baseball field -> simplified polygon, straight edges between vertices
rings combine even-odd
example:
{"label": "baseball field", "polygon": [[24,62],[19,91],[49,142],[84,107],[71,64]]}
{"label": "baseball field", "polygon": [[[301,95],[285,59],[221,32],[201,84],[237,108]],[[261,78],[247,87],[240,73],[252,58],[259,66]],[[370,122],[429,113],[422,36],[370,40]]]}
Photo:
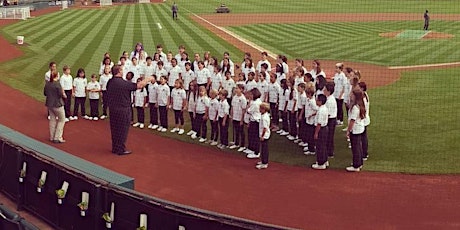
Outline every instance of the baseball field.
{"label": "baseball field", "polygon": [[[230,14],[215,14],[214,10],[222,3],[218,0],[175,0],[179,8],[179,20],[171,19],[171,2],[148,4],[119,4],[112,6],[77,6],[64,10],[56,10],[22,21],[0,24],[1,46],[0,68],[1,110],[0,122],[37,139],[46,141],[46,111],[43,105],[43,77],[50,61],[57,61],[59,70],[65,65],[70,65],[74,76],[77,69],[83,67],[87,74],[97,73],[104,53],[109,52],[115,62],[123,51],[131,51],[137,42],[142,42],[148,54],[154,54],[156,44],[163,44],[165,52],[170,51],[175,54],[182,43],[189,54],[209,52],[220,59],[226,50],[238,65],[243,59],[244,52],[250,52],[257,61],[260,51],[266,51],[272,56],[284,53],[292,65],[295,58],[304,59],[306,68],[311,70],[311,60],[319,59],[326,74],[332,76],[336,61],[361,71],[363,79],[369,86],[371,124],[368,129],[370,157],[359,174],[349,175],[344,170],[352,158],[342,127],[337,127],[335,141],[335,158],[330,160],[331,169],[326,172],[311,171],[310,165],[315,162],[315,156],[305,156],[300,148],[283,137],[272,135],[270,142],[270,168],[263,172],[254,172],[253,164],[236,151],[221,150],[193,141],[188,137],[148,130],[131,129],[128,145],[135,153],[125,158],[112,158],[108,122],[79,120],[67,123],[65,133],[67,143],[57,147],[90,161],[136,178],[136,190],[165,199],[230,215],[297,228],[356,228],[357,219],[364,229],[375,228],[377,222],[382,229],[456,229],[460,224],[454,210],[460,203],[457,197],[459,181],[460,124],[457,113],[460,108],[456,98],[460,87],[458,76],[460,69],[460,3],[453,0],[385,0],[315,1],[307,0],[273,1],[252,0],[223,2],[232,10]],[[428,8],[431,19],[429,31],[423,31],[423,14]],[[16,36],[25,36],[25,45],[16,45]]]}

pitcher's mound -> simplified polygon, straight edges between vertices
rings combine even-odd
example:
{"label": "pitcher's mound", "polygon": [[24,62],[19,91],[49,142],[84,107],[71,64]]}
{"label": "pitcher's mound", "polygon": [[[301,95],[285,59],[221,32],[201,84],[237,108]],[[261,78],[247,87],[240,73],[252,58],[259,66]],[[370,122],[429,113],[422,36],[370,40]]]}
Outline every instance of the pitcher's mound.
{"label": "pitcher's mound", "polygon": [[396,31],[384,33],[380,33],[379,36],[384,37],[390,38],[411,39],[446,39],[454,37],[454,35],[446,33],[432,31],[414,30],[405,30],[401,31]]}

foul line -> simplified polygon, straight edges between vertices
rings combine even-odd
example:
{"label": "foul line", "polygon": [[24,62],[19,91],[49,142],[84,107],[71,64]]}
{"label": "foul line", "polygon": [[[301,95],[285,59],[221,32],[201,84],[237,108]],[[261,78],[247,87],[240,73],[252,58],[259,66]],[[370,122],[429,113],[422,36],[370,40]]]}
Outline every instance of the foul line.
{"label": "foul line", "polygon": [[266,53],[267,51],[268,56],[276,60],[277,59],[277,55],[267,50],[256,44],[241,37],[226,29],[216,25],[209,21],[186,9],[185,10],[189,12],[194,16],[207,23],[213,27],[229,35],[251,47],[261,52],[265,51]]}
{"label": "foul line", "polygon": [[393,70],[406,69],[425,68],[438,67],[453,66],[460,65],[460,62],[453,62],[451,63],[447,63],[429,64],[420,65],[404,66],[393,66],[387,68]]}

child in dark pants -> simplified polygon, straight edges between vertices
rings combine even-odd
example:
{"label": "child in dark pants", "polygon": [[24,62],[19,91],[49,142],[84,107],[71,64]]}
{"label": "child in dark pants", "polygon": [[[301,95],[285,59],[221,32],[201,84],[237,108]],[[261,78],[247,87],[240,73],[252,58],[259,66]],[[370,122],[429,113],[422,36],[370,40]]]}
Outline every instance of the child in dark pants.
{"label": "child in dark pants", "polygon": [[327,97],[325,105],[328,111],[328,115],[329,117],[328,122],[328,126],[327,147],[327,156],[330,158],[334,158],[334,137],[336,125],[337,117],[337,103],[334,96],[333,96],[335,85],[333,82],[327,82],[324,88],[323,92],[326,97]]}
{"label": "child in dark pants", "polygon": [[329,164],[327,160],[327,147],[328,127],[328,110],[325,105],[327,99],[325,95],[322,94],[317,96],[316,102],[318,107],[319,107],[317,113],[315,117],[315,127],[314,138],[316,145],[316,150],[317,162],[311,166],[314,169],[322,170],[326,169]]}
{"label": "child in dark pants", "polygon": [[[145,88],[135,90],[133,98],[134,106],[136,108],[137,116],[137,122],[133,124],[133,127],[138,127],[142,129],[144,128],[145,112],[144,106],[145,108],[147,104],[147,92]],[[141,78],[137,79],[137,83],[141,82]]]}
{"label": "child in dark pants", "polygon": [[227,101],[228,91],[224,89],[222,89],[219,93],[219,99],[220,99],[218,111],[218,116],[219,130],[221,143],[218,146],[218,148],[222,149],[230,147],[229,146],[228,140],[229,114],[230,106]]}
{"label": "child in dark pants", "polygon": [[167,81],[165,76],[161,76],[160,79],[160,84],[158,87],[158,95],[157,100],[158,102],[156,106],[158,107],[159,111],[160,122],[160,126],[157,130],[161,132],[166,132],[168,127],[168,119],[167,114],[170,103],[169,99],[170,95],[170,91],[169,87],[166,83]]}
{"label": "child in dark pants", "polygon": [[97,80],[97,75],[92,73],[91,78],[91,82],[88,83],[86,88],[87,88],[89,100],[90,102],[90,120],[98,120],[99,114],[99,103],[101,87],[98,81]]}
{"label": "child in dark pants", "polygon": [[314,83],[310,82],[307,85],[306,91],[307,99],[305,107],[306,131],[306,133],[307,147],[304,147],[304,154],[307,155],[315,155],[315,142],[314,138],[315,128],[314,122],[315,124],[315,119],[318,108],[314,97],[315,91],[315,87]]}
{"label": "child in dark pants", "polygon": [[259,107],[262,102],[260,99],[261,95],[260,91],[256,88],[250,89],[250,94],[252,97],[252,101],[247,111],[249,115],[248,134],[248,146],[249,152],[248,150],[247,158],[253,159],[254,158],[259,158],[260,148],[260,140],[258,132],[260,117],[261,116]]}
{"label": "child in dark pants", "polygon": [[210,101],[209,110],[209,119],[211,127],[211,135],[209,140],[210,144],[210,145],[214,146],[218,145],[218,141],[219,131],[218,127],[219,125],[218,116],[218,112],[220,105],[218,97],[218,93],[216,89],[211,89],[209,93]]}
{"label": "child in dark pants", "polygon": [[244,85],[238,84],[234,91],[235,95],[232,98],[231,106],[231,110],[230,114],[233,120],[233,130],[234,144],[228,148],[233,149],[238,148],[239,153],[240,152],[245,150],[244,143],[245,145],[244,124],[244,116],[247,106],[247,102],[246,98],[242,93],[244,89]]}
{"label": "child in dark pants", "polygon": [[269,153],[268,144],[271,132],[270,131],[270,117],[269,113],[270,107],[268,103],[261,103],[259,109],[261,114],[261,118],[259,124],[260,149],[261,156],[260,157],[261,161],[257,163],[256,168],[259,169],[264,169],[268,168]]}
{"label": "child in dark pants", "polygon": [[364,98],[364,92],[359,88],[355,88],[352,92],[351,97],[351,101],[349,115],[350,113],[347,131],[347,137],[349,137],[351,142],[352,152],[353,158],[353,162],[352,166],[347,167],[346,170],[350,172],[359,172],[363,164],[363,152],[362,143],[363,135],[365,128],[364,120],[366,117],[366,110],[363,98]]}
{"label": "child in dark pants", "polygon": [[148,86],[148,99],[150,111],[150,123],[148,127],[149,129],[153,129],[154,130],[158,129],[158,110],[157,106],[158,86],[157,81],[156,83],[155,77]]}

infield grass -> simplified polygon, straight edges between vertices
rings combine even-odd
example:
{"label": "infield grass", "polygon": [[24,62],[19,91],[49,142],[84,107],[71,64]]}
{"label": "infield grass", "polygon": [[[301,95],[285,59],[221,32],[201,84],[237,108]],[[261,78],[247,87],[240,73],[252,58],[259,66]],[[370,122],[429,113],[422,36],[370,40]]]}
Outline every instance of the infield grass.
{"label": "infield grass", "polygon": [[[182,15],[177,22],[171,20],[168,4],[152,5],[120,5],[106,9],[66,10],[20,22],[2,29],[1,34],[13,42],[18,34],[24,35],[27,46],[20,47],[26,54],[22,57],[0,65],[1,80],[37,99],[42,100],[43,75],[50,61],[57,61],[59,70],[65,64],[71,66],[73,75],[78,67],[84,67],[88,76],[97,72],[103,53],[110,51],[115,62],[123,50],[131,51],[136,42],[143,41],[148,54],[153,54],[156,44],[163,43],[166,51],[171,50],[175,55],[179,44],[185,44],[189,53],[209,51],[220,58],[224,51],[229,51],[236,62],[242,60],[242,52]],[[460,147],[458,131],[460,123],[456,122],[456,113],[460,106],[454,98],[460,87],[457,77],[460,68],[449,69],[403,73],[402,79],[392,85],[370,90],[372,123],[369,128],[370,158],[365,164],[365,170],[413,173],[460,173],[460,168],[454,163],[460,160],[457,151]],[[457,38],[444,41],[405,41],[377,37],[379,32],[397,31],[401,28],[420,26],[415,22],[375,22],[371,23],[334,23],[294,24],[281,28],[276,25],[252,25],[229,29],[273,52],[286,54],[290,57],[314,58],[377,63],[384,65],[398,65],[458,61],[460,55],[455,47],[459,46]],[[270,142],[270,160],[306,167],[315,162],[314,157],[303,155],[299,147],[274,134]],[[336,158],[331,160],[331,167],[342,170],[351,163],[351,152],[347,147],[345,135],[339,127],[336,132]],[[460,28],[458,22],[439,22],[440,27],[456,36]],[[199,8],[206,9],[216,1],[192,2]],[[190,142],[189,138],[166,133],[161,135]],[[279,29],[283,30],[293,37],[286,38],[274,32]],[[240,12],[249,3],[256,5],[261,2],[252,0],[242,3]],[[276,12],[294,10],[286,6],[278,8]],[[324,9],[315,9],[334,13],[337,8]],[[325,1],[326,6],[341,1]],[[189,7],[181,0],[178,7]],[[280,6],[277,1],[268,3],[276,7]],[[257,33],[265,33],[268,37],[259,37]],[[435,1],[444,6],[448,1]],[[412,1],[385,1],[391,3]],[[163,29],[159,29],[156,23],[160,23]]]}

